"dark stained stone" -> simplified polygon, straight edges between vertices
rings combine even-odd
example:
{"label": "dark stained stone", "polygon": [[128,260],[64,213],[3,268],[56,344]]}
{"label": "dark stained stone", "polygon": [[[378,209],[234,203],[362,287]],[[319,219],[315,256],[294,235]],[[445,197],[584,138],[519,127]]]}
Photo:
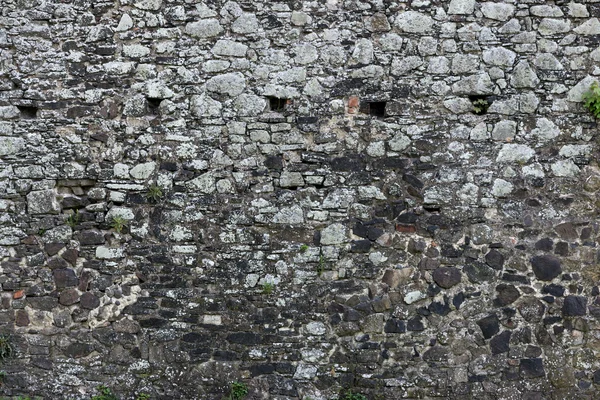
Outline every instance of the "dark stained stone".
{"label": "dark stained stone", "polygon": [[505,260],[505,259],[504,255],[497,250],[496,249],[492,249],[486,254],[485,258],[487,265],[488,265],[492,268],[497,270],[501,270],[504,264]]}
{"label": "dark stained stone", "polygon": [[461,273],[457,268],[453,267],[440,267],[433,271],[432,277],[435,282],[441,287],[447,289],[461,282]]}
{"label": "dark stained stone", "polygon": [[44,247],[45,252],[50,256],[53,256],[57,254],[65,245],[62,243],[47,243]]}
{"label": "dark stained stone", "polygon": [[448,314],[451,310],[446,298],[444,302],[438,302],[434,301],[429,305],[428,310],[432,313],[433,313],[444,316]]}
{"label": "dark stained stone", "polygon": [[578,239],[579,236],[576,229],[572,223],[568,222],[567,223],[563,223],[556,226],[554,228],[557,233],[562,239],[567,240],[574,240]]}
{"label": "dark stained stone", "polygon": [[68,357],[75,358],[79,358],[84,357],[88,355],[93,351],[94,347],[92,344],[84,343],[72,343],[64,350],[64,354]]}
{"label": "dark stained stone", "polygon": [[543,364],[543,360],[540,358],[531,358],[527,359],[520,359],[519,372],[522,377],[527,379],[532,378],[543,377],[545,376],[545,372]]}
{"label": "dark stained stone", "polygon": [[570,295],[564,298],[564,303],[562,309],[563,314],[567,316],[581,316],[586,315],[587,311],[587,297]]}
{"label": "dark stained stone", "polygon": [[566,289],[563,286],[555,284],[548,284],[550,285],[545,285],[542,289],[542,293],[547,293],[553,296],[557,297],[561,297],[563,296]]}
{"label": "dark stained stone", "polygon": [[394,319],[396,318],[392,318],[388,320],[387,320],[384,328],[384,332],[387,333],[402,333],[406,332],[406,325],[404,320]]}
{"label": "dark stained stone", "polygon": [[548,238],[544,238],[539,240],[539,241],[535,243],[535,249],[550,252],[548,251],[552,251],[553,243],[552,239]]}
{"label": "dark stained stone", "polygon": [[127,318],[122,318],[121,320],[114,322],[112,326],[116,332],[127,333],[134,334],[140,332],[141,328],[138,322]]}
{"label": "dark stained stone", "polygon": [[433,270],[439,267],[440,263],[439,260],[434,259],[426,257],[423,257],[419,263],[418,265],[419,269],[424,270]]}
{"label": "dark stained stone", "polygon": [[61,305],[68,306],[77,303],[79,300],[79,294],[77,290],[72,288],[71,289],[67,289],[62,291],[59,298],[59,302]]}
{"label": "dark stained stone", "polygon": [[236,332],[228,335],[227,340],[232,343],[251,345],[261,344],[262,339],[261,335],[255,333],[249,332]]}
{"label": "dark stained stone", "polygon": [[256,365],[252,365],[249,370],[252,376],[258,376],[262,375],[271,374],[275,371],[275,366],[272,364],[260,364]]}
{"label": "dark stained stone", "polygon": [[600,384],[600,369],[599,369],[595,371],[593,377],[593,382],[596,384]]}
{"label": "dark stained stone", "polygon": [[358,253],[368,253],[372,245],[370,240],[356,240],[351,242],[351,252]]}
{"label": "dark stained stone", "polygon": [[15,325],[20,327],[27,326],[30,324],[30,320],[27,311],[23,310],[17,310],[15,317]]}
{"label": "dark stained stone", "polygon": [[492,354],[497,354],[504,353],[509,351],[509,344],[512,332],[508,330],[504,330],[501,334],[497,335],[490,340],[490,346]]}
{"label": "dark stained stone", "polygon": [[78,255],[78,251],[75,249],[67,249],[61,256],[61,257],[72,265],[74,266],[76,262]]}
{"label": "dark stained stone", "polygon": [[98,230],[84,230],[79,233],[78,238],[81,245],[91,245],[104,244],[105,240],[104,234]]}
{"label": "dark stained stone", "polygon": [[73,287],[78,285],[78,279],[73,270],[69,268],[65,268],[63,269],[57,269],[53,271],[53,275],[55,282],[57,288]]}
{"label": "dark stained stone", "polygon": [[536,256],[531,259],[532,268],[534,273],[538,279],[546,281],[550,281],[555,278],[562,273],[562,270],[560,260],[553,256],[549,255],[545,255],[541,256]]}
{"label": "dark stained stone", "polygon": [[517,308],[522,317],[528,322],[537,322],[541,321],[545,311],[546,307],[541,301],[536,298],[532,297],[528,297],[521,300]]}
{"label": "dark stained stone", "polygon": [[51,258],[47,261],[47,266],[51,269],[64,269],[70,267],[69,263],[61,257],[56,256]]}
{"label": "dark stained stone", "polygon": [[421,320],[421,316],[417,316],[408,320],[407,330],[410,331],[423,331],[425,328]]}
{"label": "dark stained stone", "polygon": [[26,297],[26,301],[30,306],[32,308],[36,310],[49,311],[58,306],[58,299],[54,297],[46,296],[41,297]]}
{"label": "dark stained stone", "polygon": [[167,320],[160,318],[148,318],[139,321],[141,327],[146,328],[160,328],[165,326],[168,322]]}
{"label": "dark stained stone", "polygon": [[487,265],[479,261],[475,261],[463,267],[463,270],[466,274],[469,280],[473,283],[480,283],[489,281],[493,279],[495,275],[494,270]]}
{"label": "dark stained stone", "polygon": [[448,359],[448,355],[449,351],[446,347],[438,346],[434,346],[427,350],[423,355],[423,360],[428,361],[439,361],[437,362],[443,361]]}
{"label": "dark stained stone", "polygon": [[507,284],[500,284],[496,286],[496,290],[498,293],[497,297],[494,300],[494,305],[498,307],[502,307],[510,304],[517,300],[520,296],[520,292],[515,286]]}
{"label": "dark stained stone", "polygon": [[86,292],[81,295],[80,300],[81,307],[85,309],[92,309],[97,308],[100,304],[100,300],[93,294],[89,292]]}
{"label": "dark stained stone", "polygon": [[568,256],[569,254],[569,244],[566,242],[560,242],[556,244],[554,253],[561,256]]}
{"label": "dark stained stone", "polygon": [[499,332],[499,320],[496,314],[493,314],[488,316],[477,321],[477,324],[480,328],[485,339],[489,339]]}
{"label": "dark stained stone", "polygon": [[441,255],[445,257],[452,258],[457,258],[462,256],[463,252],[463,250],[452,245],[448,244],[443,244],[441,247]]}

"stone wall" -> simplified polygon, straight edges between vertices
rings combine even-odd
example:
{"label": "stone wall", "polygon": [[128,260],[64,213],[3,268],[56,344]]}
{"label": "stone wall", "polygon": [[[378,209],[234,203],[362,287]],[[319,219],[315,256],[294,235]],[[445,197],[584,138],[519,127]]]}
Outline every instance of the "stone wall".
{"label": "stone wall", "polygon": [[432,398],[455,399],[595,399],[600,395],[600,324],[598,191],[600,187],[597,123],[580,101],[600,73],[600,3],[568,1],[372,0],[283,1],[157,0],[0,0],[0,218],[1,350],[13,350],[2,363],[1,395],[36,395],[48,399],[89,399],[101,383],[128,400],[144,392],[154,399],[222,399],[234,380],[247,384],[250,399],[334,399],[344,388],[374,399]]}

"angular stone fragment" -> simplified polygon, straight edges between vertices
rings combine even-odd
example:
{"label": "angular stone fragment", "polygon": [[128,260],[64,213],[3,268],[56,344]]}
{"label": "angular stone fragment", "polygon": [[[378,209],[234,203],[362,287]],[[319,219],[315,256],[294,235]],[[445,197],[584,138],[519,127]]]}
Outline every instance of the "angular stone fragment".
{"label": "angular stone fragment", "polygon": [[490,281],[495,277],[495,273],[493,269],[484,264],[476,261],[463,267],[463,270],[466,274],[469,280],[473,283],[480,283]]}
{"label": "angular stone fragment", "polygon": [[463,78],[457,82],[452,86],[452,92],[459,95],[488,95],[493,94],[494,85],[489,76],[485,71],[481,73]]}
{"label": "angular stone fragment", "polygon": [[190,110],[192,115],[199,118],[204,117],[211,117],[213,118],[221,116],[222,104],[204,93],[203,94],[197,95],[192,96],[190,102]]}
{"label": "angular stone fragment", "polygon": [[513,87],[518,88],[529,88],[536,89],[539,85],[540,81],[537,75],[533,69],[532,69],[527,61],[520,61],[514,69],[511,78],[511,83]]}
{"label": "angular stone fragment", "polygon": [[483,59],[485,63],[497,66],[504,67],[512,67],[516,58],[516,53],[510,50],[503,47],[497,47],[490,49],[483,51]]}
{"label": "angular stone fragment", "polygon": [[86,292],[81,295],[80,300],[80,304],[82,308],[87,309],[94,309],[100,306],[100,300],[93,294],[89,292]]}
{"label": "angular stone fragment", "polygon": [[301,187],[305,185],[305,183],[302,174],[299,172],[295,172],[283,171],[280,176],[279,182],[281,187]]}
{"label": "angular stone fragment", "polygon": [[497,315],[493,314],[489,316],[481,319],[477,321],[477,324],[480,328],[485,339],[489,339],[499,332],[499,320]]}
{"label": "angular stone fragment", "polygon": [[104,234],[98,230],[87,230],[79,232],[78,239],[81,245],[89,245],[104,244],[105,240]]}
{"label": "angular stone fragment", "polygon": [[385,32],[391,29],[387,16],[383,13],[377,13],[365,19],[365,27],[368,31],[373,32]]}
{"label": "angular stone fragment", "polygon": [[273,217],[273,223],[278,224],[300,224],[304,223],[304,213],[301,207],[297,205],[293,205],[295,206],[281,208]]}
{"label": "angular stone fragment", "polygon": [[435,282],[441,287],[447,289],[461,282],[461,273],[457,268],[453,267],[439,267],[434,271],[432,275]]}
{"label": "angular stone fragment", "polygon": [[539,24],[538,28],[538,32],[544,36],[550,36],[558,34],[562,34],[571,31],[571,24],[569,20],[563,20],[548,18],[544,18]]}
{"label": "angular stone fragment", "polygon": [[496,290],[498,293],[497,297],[494,300],[494,305],[498,307],[503,307],[508,305],[514,302],[520,297],[520,293],[516,287],[512,285],[505,284],[501,284],[496,286]]}
{"label": "angular stone fragment", "polygon": [[130,175],[135,179],[144,180],[150,177],[153,173],[156,167],[156,162],[148,162],[146,163],[138,164],[129,171]]}
{"label": "angular stone fragment", "polygon": [[522,377],[527,379],[541,377],[545,377],[545,372],[543,364],[543,360],[540,358],[534,358],[530,359],[521,359],[519,367],[519,371]]}
{"label": "angular stone fragment", "polygon": [[533,297],[528,297],[523,299],[519,303],[518,307],[519,312],[525,321],[535,323],[541,321],[543,317],[544,313],[546,309],[545,305],[539,300]]}
{"label": "angular stone fragment", "polygon": [[77,290],[73,288],[71,289],[67,289],[62,291],[59,298],[59,302],[61,305],[68,306],[77,303],[79,300],[79,294]]}
{"label": "angular stone fragment", "polygon": [[222,39],[217,41],[212,50],[212,52],[216,55],[224,56],[243,57],[245,56],[248,49],[248,45],[230,40]]}
{"label": "angular stone fragment", "polygon": [[412,268],[405,268],[401,269],[390,269],[386,270],[383,276],[382,281],[388,285],[392,289],[396,288],[407,281],[410,276],[412,272]]}
{"label": "angular stone fragment", "polygon": [[516,135],[517,127],[517,123],[514,121],[504,120],[495,124],[492,133],[492,139],[499,141],[512,141]]}
{"label": "angular stone fragment", "polygon": [[260,28],[259,22],[255,14],[248,13],[244,13],[238,17],[232,24],[232,31],[236,33],[243,34],[250,34],[257,33]]}
{"label": "angular stone fragment", "polygon": [[64,269],[56,269],[53,271],[53,275],[56,287],[59,288],[73,287],[78,285],[78,279],[73,270],[69,268]]}
{"label": "angular stone fragment", "polygon": [[596,18],[592,18],[572,30],[580,35],[596,35],[600,34],[600,21]]}
{"label": "angular stone fragment", "polygon": [[560,260],[553,256],[549,255],[545,255],[541,256],[536,256],[531,259],[532,269],[537,278],[544,281],[550,281],[555,278],[562,273],[562,269],[561,265]]}
{"label": "angular stone fragment", "polygon": [[146,10],[156,11],[160,9],[162,5],[162,0],[139,0],[134,3],[134,6],[141,9]]}
{"label": "angular stone fragment", "polygon": [[563,304],[562,311],[565,316],[582,316],[587,314],[587,298],[582,296],[569,295],[564,298],[564,302]]}
{"label": "angular stone fragment", "polygon": [[490,340],[490,347],[492,354],[499,354],[508,352],[510,348],[509,345],[512,332],[507,330],[496,336]]}
{"label": "angular stone fragment", "polygon": [[340,223],[333,223],[321,231],[321,244],[324,245],[341,244],[347,241],[347,227]]}
{"label": "angular stone fragment", "polygon": [[406,324],[404,320],[400,320],[395,318],[390,318],[390,319],[386,321],[386,323],[384,327],[384,332],[387,333],[405,333],[406,331]]}

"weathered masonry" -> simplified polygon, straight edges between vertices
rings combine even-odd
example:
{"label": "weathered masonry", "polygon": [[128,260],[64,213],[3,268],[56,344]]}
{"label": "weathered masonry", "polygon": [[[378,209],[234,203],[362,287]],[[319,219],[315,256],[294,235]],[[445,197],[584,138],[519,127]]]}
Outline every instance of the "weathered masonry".
{"label": "weathered masonry", "polygon": [[600,397],[599,132],[596,120],[582,105],[582,96],[600,76],[600,3],[588,1],[363,0],[291,1],[149,0],[0,0],[0,344],[1,396],[36,395],[48,399],[89,399],[102,384],[126,400],[146,393],[152,399],[222,399],[235,381],[248,386],[248,399],[332,400],[348,389],[369,399],[596,399]]}

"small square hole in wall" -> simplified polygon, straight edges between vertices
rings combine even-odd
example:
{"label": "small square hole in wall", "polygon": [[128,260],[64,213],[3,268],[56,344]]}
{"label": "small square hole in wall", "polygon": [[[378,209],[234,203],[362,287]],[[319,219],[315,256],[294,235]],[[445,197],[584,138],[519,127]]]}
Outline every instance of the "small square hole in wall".
{"label": "small square hole in wall", "polygon": [[153,115],[158,115],[160,105],[163,99],[155,98],[147,98],[148,108],[150,114]]}
{"label": "small square hole in wall", "polygon": [[269,110],[271,111],[275,111],[279,112],[284,111],[285,107],[287,103],[288,99],[284,98],[280,98],[272,96],[268,96],[269,104]]}
{"label": "small square hole in wall", "polygon": [[379,117],[385,117],[386,106],[387,102],[383,101],[374,101],[370,102],[365,102],[361,103],[360,110],[361,113],[368,114],[372,116]]}
{"label": "small square hole in wall", "polygon": [[17,106],[20,112],[21,116],[21,118],[26,119],[33,119],[37,118],[37,116],[38,108],[34,106]]}

